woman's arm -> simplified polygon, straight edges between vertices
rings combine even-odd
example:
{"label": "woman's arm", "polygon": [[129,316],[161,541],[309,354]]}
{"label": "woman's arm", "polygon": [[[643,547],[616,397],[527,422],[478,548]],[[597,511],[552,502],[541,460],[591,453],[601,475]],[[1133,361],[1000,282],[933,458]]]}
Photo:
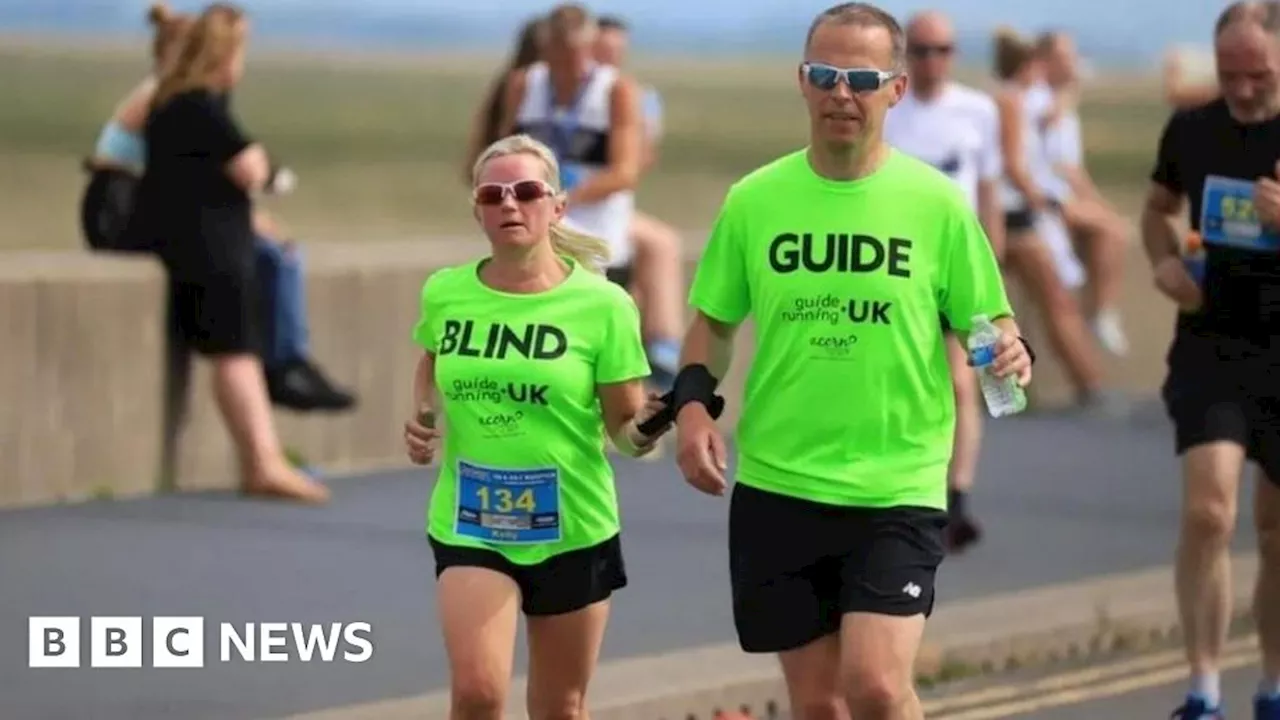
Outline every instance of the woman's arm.
{"label": "woman's arm", "polygon": [[1001,146],[1005,175],[1017,190],[1026,198],[1030,209],[1041,210],[1046,204],[1043,194],[1035,184],[1027,166],[1023,145],[1022,109],[1019,97],[1013,91],[1005,91],[998,94],[996,98],[999,113]]}
{"label": "woman's arm", "polygon": [[417,365],[414,376],[413,387],[413,397],[415,413],[419,413],[425,408],[437,408],[437,397],[434,376],[435,355],[430,352],[424,352]]}
{"label": "woman's arm", "polygon": [[232,182],[247,193],[252,194],[260,192],[267,186],[271,178],[272,170],[271,163],[265,149],[262,145],[255,143],[246,147],[231,158],[226,167],[226,171]]}
{"label": "woman's arm", "polygon": [[638,425],[661,408],[660,400],[647,401],[643,380],[637,379],[619,383],[597,385],[597,393],[601,403],[603,418],[608,435],[618,449],[627,455],[638,457],[646,454],[654,448],[656,439],[669,430],[669,425],[648,438],[639,432]]}

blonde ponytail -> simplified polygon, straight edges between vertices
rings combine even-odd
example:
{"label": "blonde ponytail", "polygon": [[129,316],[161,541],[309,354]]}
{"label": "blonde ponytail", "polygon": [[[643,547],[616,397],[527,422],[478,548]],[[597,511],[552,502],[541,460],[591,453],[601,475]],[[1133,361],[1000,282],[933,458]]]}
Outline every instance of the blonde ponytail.
{"label": "blonde ponytail", "polygon": [[[561,222],[555,222],[550,227],[549,240],[555,252],[569,257],[588,271],[598,274],[604,274],[604,266],[610,258],[609,244],[599,238],[570,228]],[[540,159],[545,169],[544,179],[557,193],[561,192],[559,181],[560,173],[554,153],[542,143],[525,134],[518,134],[503,138],[493,143],[480,154],[473,167],[472,176],[473,185],[478,181],[485,165],[491,160],[509,155],[524,154]]]}
{"label": "blonde ponytail", "polygon": [[610,252],[608,245],[601,239],[569,228],[559,221],[550,226],[550,241],[556,252],[571,258],[582,267],[597,274],[604,274],[604,264],[609,260]]}

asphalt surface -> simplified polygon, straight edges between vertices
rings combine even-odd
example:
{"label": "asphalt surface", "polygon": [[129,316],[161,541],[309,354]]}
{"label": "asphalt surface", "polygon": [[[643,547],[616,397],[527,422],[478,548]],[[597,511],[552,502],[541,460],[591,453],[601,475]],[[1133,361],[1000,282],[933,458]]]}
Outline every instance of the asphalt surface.
{"label": "asphalt surface", "polygon": [[[1142,654],[1128,654],[1087,665],[1066,666],[1049,672],[1026,672],[945,686],[921,694],[927,717],[931,720],[1149,720],[1166,718],[1182,703],[1189,684],[1180,646],[1171,646]],[[1221,696],[1229,718],[1252,718],[1252,703],[1261,675],[1255,637],[1238,636],[1229,643],[1222,657]]]}
{"label": "asphalt surface", "polygon": [[[1187,689],[1187,681],[1177,680],[1159,686],[1143,689],[1111,698],[1092,700],[1049,708],[1038,709],[1024,714],[1005,716],[1022,720],[1096,720],[1100,718],[1164,719],[1180,704]],[[1225,672],[1222,679],[1222,696],[1228,717],[1244,719],[1252,717],[1252,699],[1259,683],[1260,668],[1255,664]]]}
{"label": "asphalt surface", "polygon": [[[333,505],[317,509],[244,501],[227,494],[203,494],[0,513],[0,715],[9,720],[60,718],[115,720],[260,718],[425,692],[447,684],[444,654],[435,625],[432,559],[421,528],[432,474],[415,470],[337,480]],[[1133,418],[1104,420],[1042,416],[990,422],[979,489],[972,506],[987,526],[988,541],[968,555],[947,560],[940,583],[939,603],[1168,563],[1175,534],[1178,487],[1169,429],[1158,412],[1148,408]],[[726,563],[726,500],[703,497],[684,486],[669,458],[658,462],[617,461],[630,586],[616,597],[604,660],[733,640]],[[219,622],[371,623],[375,653],[367,663],[219,662],[215,630],[206,638],[207,665],[201,669],[27,669],[28,616],[143,616],[204,616],[212,628]],[[1237,549],[1253,548],[1249,503],[1242,503]]]}

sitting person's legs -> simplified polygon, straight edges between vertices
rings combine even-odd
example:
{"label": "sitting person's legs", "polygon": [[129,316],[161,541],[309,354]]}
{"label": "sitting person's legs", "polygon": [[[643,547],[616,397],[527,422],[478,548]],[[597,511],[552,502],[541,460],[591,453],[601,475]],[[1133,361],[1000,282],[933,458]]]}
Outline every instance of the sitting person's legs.
{"label": "sitting person's legs", "polygon": [[631,234],[635,249],[635,263],[634,294],[641,310],[644,333],[650,361],[654,370],[654,383],[664,390],[668,389],[679,367],[680,339],[683,335],[683,310],[682,303],[684,288],[680,238],[673,228],[647,214],[637,211],[632,219]]}
{"label": "sitting person's legs", "polygon": [[349,392],[338,387],[325,375],[310,357],[309,334],[305,302],[304,272],[299,251],[292,243],[276,242],[261,231],[275,229],[273,224],[261,219],[262,213],[256,213],[255,220],[258,279],[262,295],[262,321],[266,336],[262,357],[271,399],[276,404],[296,410],[344,410],[353,406],[356,400]]}
{"label": "sitting person's legs", "polygon": [[329,490],[292,467],[285,454],[274,424],[263,378],[262,364],[255,350],[259,345],[252,308],[254,303],[251,272],[236,277],[220,273],[183,282],[171,280],[171,299],[177,339],[209,358],[213,365],[214,396],[237,451],[241,472],[241,489],[245,494],[272,496],[315,502],[327,501]]}

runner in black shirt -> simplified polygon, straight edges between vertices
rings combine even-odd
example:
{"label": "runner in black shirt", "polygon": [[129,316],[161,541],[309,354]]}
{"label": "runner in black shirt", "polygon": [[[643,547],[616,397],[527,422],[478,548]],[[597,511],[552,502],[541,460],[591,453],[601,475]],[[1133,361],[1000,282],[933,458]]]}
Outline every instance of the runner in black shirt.
{"label": "runner in black shirt", "polygon": [[[1177,559],[1177,590],[1192,677],[1191,692],[1172,717],[1181,720],[1223,717],[1218,672],[1231,611],[1229,542],[1233,534],[1241,472],[1246,458],[1257,462],[1262,470],[1255,501],[1261,561],[1256,607],[1265,678],[1255,701],[1256,720],[1280,720],[1280,376],[1280,281],[1280,44],[1277,19],[1250,3],[1239,3],[1224,11],[1216,29],[1216,53],[1221,99],[1175,114],[1164,129],[1142,222],[1143,236],[1158,287],[1179,305],[1176,336],[1168,354],[1169,372],[1162,391],[1166,408],[1175,425],[1177,452],[1183,456],[1184,502]],[[1175,224],[1186,211],[1192,230],[1201,235],[1207,253],[1202,281],[1197,279],[1181,258]]]}

